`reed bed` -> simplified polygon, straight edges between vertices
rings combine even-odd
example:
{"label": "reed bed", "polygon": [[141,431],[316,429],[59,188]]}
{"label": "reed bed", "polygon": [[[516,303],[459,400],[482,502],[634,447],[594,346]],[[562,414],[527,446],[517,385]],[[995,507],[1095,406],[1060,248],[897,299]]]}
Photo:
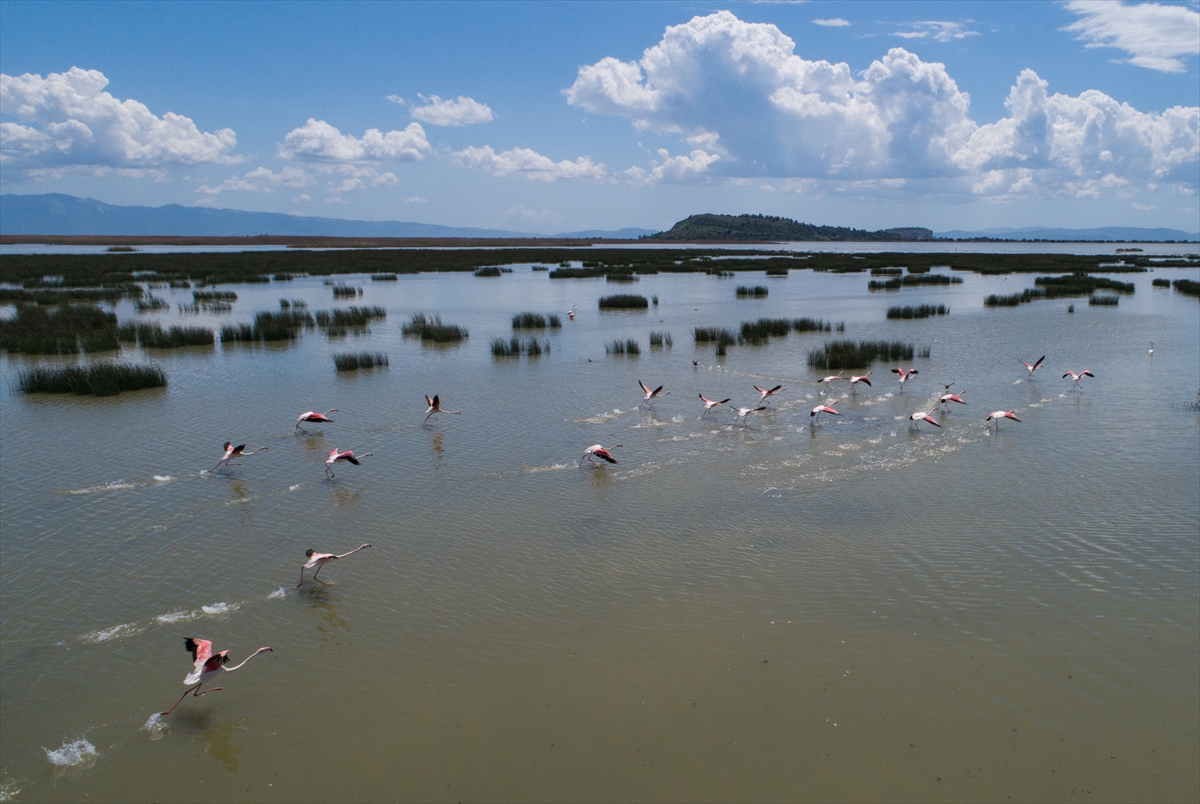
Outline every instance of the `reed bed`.
{"label": "reed bed", "polygon": [[611,342],[605,345],[605,351],[606,355],[636,356],[640,355],[640,345],[636,340],[628,339],[623,341],[618,339]]}
{"label": "reed bed", "polygon": [[673,348],[673,337],[670,332],[660,331],[651,331],[649,335],[649,344],[651,348]]}
{"label": "reed bed", "polygon": [[748,321],[741,324],[738,343],[742,344],[761,345],[767,343],[771,336],[779,337],[786,336],[791,330],[791,321],[784,318],[771,319],[767,318],[762,318],[752,322]]}
{"label": "reed bed", "polygon": [[[833,326],[829,321],[804,317],[792,319],[791,326],[793,331],[801,333],[814,332],[832,332]],[[844,331],[844,323],[839,324],[839,331]]]}
{"label": "reed bed", "polygon": [[114,245],[109,247],[105,250],[109,253],[129,253],[134,252],[138,250],[131,246],[123,245]]}
{"label": "reed bed", "polygon": [[279,299],[279,305],[281,310],[286,310],[295,309],[300,310],[307,309],[308,305],[306,301],[298,299],[289,300],[285,299]]}
{"label": "reed bed", "polygon": [[617,294],[599,298],[599,309],[647,309],[649,306],[649,302],[646,297],[633,294]]}
{"label": "reed bed", "polygon": [[249,324],[223,325],[220,331],[220,339],[222,344],[241,343],[248,343],[256,341],[253,327]]}
{"label": "reed bed", "polygon": [[236,292],[230,291],[193,291],[192,295],[194,304],[199,304],[203,302],[236,302],[238,298]]}
{"label": "reed bed", "polygon": [[362,353],[334,353],[333,358],[336,371],[356,371],[362,369],[373,369],[381,366],[385,367],[389,365],[388,356],[383,353],[360,352]]}
{"label": "reed bed", "polygon": [[[876,360],[894,361],[912,359],[914,352],[913,344],[899,341],[867,340],[859,341],[840,340],[826,342],[821,349],[809,350],[806,361],[810,367],[826,370],[854,369],[868,367]],[[929,353],[923,348],[924,357]]]}
{"label": "reed bed", "polygon": [[1156,278],[1152,280],[1152,286],[1155,287],[1170,288],[1171,284],[1170,280],[1163,278]]}
{"label": "reed bed", "polygon": [[714,343],[728,345],[736,343],[737,339],[735,333],[727,329],[715,327],[697,327],[692,330],[695,344],[710,343]]}
{"label": "reed bed", "polygon": [[1035,285],[1044,291],[1043,297],[1048,299],[1077,296],[1091,295],[1097,290],[1106,290],[1114,293],[1131,294],[1135,292],[1135,283],[1125,283],[1101,277],[1094,277],[1082,272],[1057,276],[1043,276],[1035,278]]}
{"label": "reed bed", "polygon": [[731,271],[719,270],[710,270],[705,273],[711,276],[715,276],[719,278],[733,278],[735,275],[735,273]]}
{"label": "reed bed", "polygon": [[875,267],[870,270],[871,276],[899,276],[903,274],[903,269],[898,267]]}
{"label": "reed bed", "polygon": [[146,298],[135,300],[134,303],[135,309],[139,312],[150,312],[168,309],[170,305],[164,299],[149,294]]}
{"label": "reed bed", "polygon": [[114,303],[125,297],[136,299],[141,298],[143,291],[139,285],[122,285],[117,287],[98,288],[46,289],[35,287],[31,289],[0,288],[0,303],[30,303],[47,306],[78,302],[107,302]]}
{"label": "reed bed", "polygon": [[468,329],[460,326],[445,324],[441,321],[440,315],[431,316],[421,313],[413,313],[409,323],[402,325],[403,335],[418,337],[423,341],[430,341],[438,343],[458,342],[469,337]]}
{"label": "reed bed", "polygon": [[547,272],[551,270],[549,266],[539,265],[535,265],[531,267],[531,271],[538,272]]}
{"label": "reed bed", "polygon": [[299,339],[300,331],[304,329],[312,329],[315,325],[314,317],[310,313],[293,311],[280,311],[278,312],[260,312],[255,315],[253,327],[253,340],[260,341],[293,341]]}
{"label": "reed bed", "polygon": [[738,286],[736,289],[736,297],[764,298],[769,295],[769,289],[765,286],[757,285],[759,286]]}
{"label": "reed bed", "polygon": [[82,366],[54,367],[35,367],[18,371],[15,389],[21,393],[68,393],[80,395],[111,396],[121,392],[167,386],[167,378],[162,369],[156,366],[142,366],[110,361],[104,361]]}
{"label": "reed bed", "polygon": [[617,273],[609,273],[605,275],[606,282],[615,283],[632,283],[640,281],[640,279],[636,274],[624,272]]}
{"label": "reed bed", "polygon": [[342,309],[335,309],[331,311],[317,311],[313,317],[316,325],[324,330],[333,327],[364,327],[374,320],[381,320],[386,318],[386,310],[381,306],[363,307],[352,307]]}
{"label": "reed bed", "polygon": [[607,272],[603,269],[595,268],[576,268],[568,266],[564,266],[549,272],[549,279],[579,279],[598,278],[606,275]]}
{"label": "reed bed", "polygon": [[172,326],[165,331],[159,323],[146,323],[130,322],[120,326],[118,330],[119,341],[135,343],[144,348],[171,349],[192,346],[210,346],[214,344],[215,338],[213,330],[202,327],[188,327]]}
{"label": "reed bed", "polygon": [[513,330],[532,329],[561,328],[562,324],[561,318],[556,314],[545,315],[533,312],[525,312],[513,315],[512,326]]}
{"label": "reed bed", "polygon": [[276,273],[271,276],[274,281],[293,281],[295,275],[288,273]]}
{"label": "reed bed", "polygon": [[996,294],[992,294],[986,297],[984,301],[984,306],[989,307],[1000,307],[1009,306],[1014,307],[1024,303],[1028,303],[1036,299],[1045,297],[1044,291],[1037,289],[1026,289],[1019,293],[1003,295]]}
{"label": "reed bed", "polygon": [[232,304],[225,302],[211,302],[207,303],[184,305],[178,305],[178,310],[180,314],[185,314],[198,315],[202,313],[211,314],[220,314],[232,312]]}
{"label": "reed bed", "polygon": [[1176,280],[1172,283],[1175,290],[1181,293],[1192,296],[1200,297],[1200,282],[1184,279]]}
{"label": "reed bed", "polygon": [[93,305],[78,305],[66,304],[49,310],[40,306],[20,306],[14,319],[0,320],[0,347],[11,353],[77,355],[81,349],[86,352],[106,351],[119,349],[119,345],[116,316]]}
{"label": "reed bed", "polygon": [[1118,306],[1119,302],[1119,296],[1112,294],[1093,294],[1089,297],[1088,306]]}
{"label": "reed bed", "polygon": [[901,277],[896,277],[886,280],[873,280],[868,283],[868,290],[873,291],[883,290],[888,291],[898,290],[903,287],[926,286],[945,286],[963,283],[962,278],[943,274],[935,274],[925,273],[911,274]]}
{"label": "reed bed", "polygon": [[490,342],[490,348],[494,357],[538,357],[543,354],[550,354],[551,348],[549,341],[531,337],[523,338],[514,335],[507,339],[501,338],[493,338]]}
{"label": "reed bed", "polygon": [[377,274],[372,274],[370,278],[373,281],[398,281],[398,275],[394,273],[379,273]]}
{"label": "reed bed", "polygon": [[332,293],[335,300],[339,298],[355,298],[363,295],[363,288],[360,286],[351,286],[343,284],[337,284],[332,286]]}
{"label": "reed bed", "polygon": [[949,307],[942,305],[920,305],[918,306],[895,306],[889,307],[886,318],[891,319],[903,319],[908,320],[925,318],[937,315],[948,315],[950,311]]}
{"label": "reed bed", "polygon": [[784,267],[771,267],[766,269],[766,277],[786,277],[790,274],[788,268]]}

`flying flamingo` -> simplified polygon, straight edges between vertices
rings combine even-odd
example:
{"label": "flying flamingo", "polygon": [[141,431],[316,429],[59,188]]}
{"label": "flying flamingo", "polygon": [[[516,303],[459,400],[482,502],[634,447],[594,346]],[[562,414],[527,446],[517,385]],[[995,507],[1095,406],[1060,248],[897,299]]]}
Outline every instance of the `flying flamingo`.
{"label": "flying flamingo", "polygon": [[915,422],[919,430],[919,424],[922,420],[940,428],[942,426],[932,417],[931,413],[926,413],[922,411],[918,411],[910,414],[910,422]]}
{"label": "flying flamingo", "polygon": [[1027,379],[1032,379],[1033,374],[1041,365],[1045,358],[1045,354],[1034,363],[1031,365],[1023,361],[1019,361],[1026,367],[1028,374]]}
{"label": "flying flamingo", "polygon": [[298,417],[296,424],[295,430],[301,430],[300,425],[305,422],[326,423],[331,423],[334,421],[328,418],[328,413],[337,412],[337,409],[330,409],[323,414],[312,411],[305,412]]}
{"label": "flying flamingo", "polygon": [[1071,377],[1073,381],[1073,391],[1078,388],[1081,380],[1085,376],[1094,378],[1094,374],[1089,370],[1085,370],[1080,372],[1069,371],[1062,376],[1062,378]]}
{"label": "flying flamingo", "polygon": [[431,398],[427,395],[424,395],[428,405],[427,414],[423,423],[427,422],[430,417],[440,413],[456,415],[461,415],[461,412],[445,410],[441,408],[440,398],[438,394]]}
{"label": "flying flamingo", "polygon": [[829,384],[834,381],[847,379],[841,375],[844,372],[840,372],[836,375],[826,376],[819,381],[819,384],[823,384],[825,392],[829,393]]}
{"label": "flying flamingo", "polygon": [[907,370],[901,367],[891,369],[891,373],[897,373],[900,386],[900,391],[902,394],[904,385],[908,380],[917,375],[920,372],[915,368]]}
{"label": "flying flamingo", "polygon": [[[323,566],[333,560],[337,560],[350,555],[363,549],[372,547],[369,543],[364,543],[360,547],[343,554],[333,554],[317,552],[310,548],[305,553],[309,560],[301,566],[301,580],[297,587],[303,586],[304,581],[304,571],[315,566],[317,567],[312,577],[312,581],[318,581],[317,576]],[[319,582],[328,586],[329,582]]]}
{"label": "flying flamingo", "polygon": [[699,398],[704,402],[705,409],[701,416],[706,414],[716,407],[727,403],[731,400],[728,398],[718,401],[708,399],[701,394],[699,394]]}
{"label": "flying flamingo", "polygon": [[586,449],[579,463],[581,468],[584,458],[594,464],[592,457],[594,455],[612,464],[618,464],[617,460],[612,455],[610,450],[624,446],[619,444],[609,448],[605,448],[599,444],[595,444]]}
{"label": "flying flamingo", "polygon": [[1018,422],[1022,421],[1015,416],[1013,410],[1005,411],[999,410],[993,412],[987,417],[986,421],[989,422],[996,421],[996,429],[998,433],[999,421],[1002,418],[1008,418]]}
{"label": "flying flamingo", "polygon": [[169,715],[190,692],[194,698],[211,692],[220,691],[224,687],[215,687],[200,693],[199,688],[217,674],[223,672],[233,672],[246,664],[251,659],[263,652],[271,652],[273,648],[266,646],[261,648],[241,663],[233,667],[224,666],[229,662],[228,650],[213,654],[211,641],[185,637],[185,649],[192,654],[194,665],[193,671],[186,676],[183,682],[188,688],[177,702],[169,709],[159,714],[163,716]]}
{"label": "flying flamingo", "polygon": [[842,415],[830,406],[820,405],[813,407],[810,413],[810,416],[814,425],[819,421],[819,415],[822,413],[827,413],[833,415]]}
{"label": "flying flamingo", "polygon": [[939,397],[938,409],[945,405],[948,411],[948,402],[954,402],[965,405],[968,404],[963,400],[962,400],[960,395],[946,393]]}
{"label": "flying flamingo", "polygon": [[346,461],[354,465],[360,465],[360,459],[372,456],[372,453],[366,453],[356,456],[352,450],[340,451],[335,447],[329,454],[325,462],[327,478],[331,478],[335,476],[331,468],[339,461]]}
{"label": "flying flamingo", "polygon": [[765,389],[757,386],[753,386],[761,395],[760,404],[768,404],[767,401],[769,397],[778,393],[785,389],[780,385],[778,385],[773,388]]}
{"label": "flying flamingo", "polygon": [[[244,452],[246,445],[233,446],[231,442],[225,442],[224,447],[224,453],[218,464],[211,469],[209,473],[213,472],[223,464],[229,467],[232,459],[246,456],[254,454],[260,451],[265,451],[269,448],[264,446],[250,452]],[[231,465],[242,465],[239,463]]]}
{"label": "flying flamingo", "polygon": [[758,406],[756,407],[750,407],[732,408],[733,412],[735,412],[735,424],[738,418],[742,418],[743,424],[746,424],[748,415],[755,412],[760,412],[768,409],[764,406]]}
{"label": "flying flamingo", "polygon": [[[650,403],[652,399],[667,395],[671,392],[662,392],[665,386],[661,385],[657,388],[652,390],[639,380],[638,383],[645,395],[644,401],[636,407],[640,408]],[[653,409],[653,405],[649,406]]]}
{"label": "flying flamingo", "polygon": [[851,394],[856,394],[856,384],[860,382],[864,383],[869,387],[871,387],[871,383],[869,379],[870,372],[868,372],[864,375],[851,375],[850,379],[851,385]]}

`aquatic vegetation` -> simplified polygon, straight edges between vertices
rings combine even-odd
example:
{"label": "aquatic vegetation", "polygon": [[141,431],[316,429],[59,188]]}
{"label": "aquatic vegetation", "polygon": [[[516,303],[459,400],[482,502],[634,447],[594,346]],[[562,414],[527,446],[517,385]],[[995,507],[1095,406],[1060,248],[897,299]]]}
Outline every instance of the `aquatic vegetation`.
{"label": "aquatic vegetation", "polygon": [[607,273],[605,276],[606,282],[631,283],[640,281],[640,278],[635,274],[627,272],[615,272],[613,273]]}
{"label": "aquatic vegetation", "polygon": [[[872,280],[868,284],[868,290],[872,291],[883,290],[887,291],[898,290],[902,287],[925,286],[945,286],[953,284],[960,284],[964,281],[959,277],[942,274],[918,273],[912,273],[908,275],[883,281]],[[876,273],[873,268],[872,273]]]}
{"label": "aquatic vegetation", "polygon": [[531,267],[531,271],[538,272],[547,272],[551,270],[548,266],[540,265],[535,265]]}
{"label": "aquatic vegetation", "polygon": [[238,298],[236,292],[230,291],[193,291],[192,295],[194,303],[198,304],[202,302],[235,302]]}
{"label": "aquatic vegetation", "polygon": [[135,308],[138,312],[148,312],[161,310],[169,308],[170,304],[161,298],[149,294],[146,298],[133,301]]}
{"label": "aquatic vegetation", "polygon": [[379,353],[362,352],[360,353],[337,353],[333,355],[336,371],[355,371],[361,369],[373,369],[380,366],[389,366],[387,354]]}
{"label": "aquatic vegetation", "polygon": [[549,354],[551,349],[549,341],[540,341],[536,338],[521,338],[515,335],[508,339],[500,338],[493,338],[490,342],[490,348],[494,357],[536,357],[544,354]]}
{"label": "aquatic vegetation", "polygon": [[1167,279],[1163,278],[1156,278],[1152,280],[1152,286],[1155,287],[1169,288],[1171,285],[1171,281]]}
{"label": "aquatic vegetation", "polygon": [[875,267],[870,270],[871,275],[876,276],[899,276],[903,274],[903,269],[896,267]]}
{"label": "aquatic vegetation", "polygon": [[695,344],[713,342],[727,345],[736,343],[736,335],[730,330],[722,328],[712,327],[697,327],[692,330]]}
{"label": "aquatic vegetation", "polygon": [[53,367],[39,366],[19,371],[16,383],[16,390],[21,393],[68,393],[79,395],[111,396],[121,392],[167,386],[166,374],[158,366],[141,366],[109,361],[104,361],[81,366]]}
{"label": "aquatic vegetation", "polygon": [[370,278],[373,281],[398,281],[398,276],[394,273],[379,273],[377,274],[372,274]]}
{"label": "aquatic vegetation", "polygon": [[887,314],[887,319],[918,319],[925,318],[936,315],[948,315],[950,311],[948,307],[944,305],[921,305],[917,306],[893,306],[888,309]]}
{"label": "aquatic vegetation", "polygon": [[810,350],[807,357],[807,362],[810,367],[826,370],[852,369],[866,367],[876,360],[894,361],[912,359],[914,352],[913,344],[899,341],[865,340],[856,342],[851,340],[827,341],[821,349]]}
{"label": "aquatic vegetation", "polygon": [[31,289],[0,288],[0,303],[32,303],[45,306],[84,301],[101,302],[115,302],[127,297],[137,299],[143,295],[142,287],[135,285],[125,285],[101,288],[41,289],[36,285]]}
{"label": "aquatic vegetation", "polygon": [[202,313],[215,314],[227,313],[232,312],[232,304],[225,302],[210,302],[190,305],[179,305],[178,310],[180,314],[198,314]]}
{"label": "aquatic vegetation", "polygon": [[549,279],[578,279],[598,278],[606,275],[606,271],[602,269],[580,268],[573,268],[568,265],[554,270],[549,273]]}
{"label": "aquatic vegetation", "polygon": [[86,352],[114,350],[119,348],[116,316],[93,305],[77,305],[65,304],[49,310],[39,306],[19,306],[15,318],[0,321],[0,347],[14,353],[41,354],[77,354],[81,349]]}
{"label": "aquatic vegetation", "polygon": [[738,286],[736,289],[736,297],[766,298],[769,294],[769,289],[765,286]]}
{"label": "aquatic vegetation", "polygon": [[[255,314],[252,330],[253,335],[252,340],[259,341],[271,341],[298,340],[301,329],[312,329],[315,325],[314,317],[309,313],[289,310],[276,312],[260,312]],[[222,327],[222,341],[225,342],[225,333],[228,328]]]}
{"label": "aquatic vegetation", "polygon": [[673,348],[673,337],[669,332],[657,331],[652,331],[649,336],[649,344],[651,348]]}
{"label": "aquatic vegetation", "polygon": [[1089,306],[1118,306],[1119,302],[1119,297],[1112,294],[1092,294],[1089,298]]}
{"label": "aquatic vegetation", "polygon": [[404,335],[409,336],[420,337],[422,341],[430,341],[440,343],[457,342],[469,337],[467,329],[456,325],[443,324],[439,315],[431,316],[421,313],[413,313],[409,323],[402,325],[402,331]]}
{"label": "aquatic vegetation", "polygon": [[[832,326],[830,322],[824,320],[802,317],[791,320],[792,331],[803,333],[808,332],[828,332],[832,330]],[[844,330],[844,323],[842,327]]]}
{"label": "aquatic vegetation", "polygon": [[1039,289],[1026,289],[1019,293],[1004,295],[992,294],[986,297],[984,301],[984,306],[990,307],[1005,306],[1017,306],[1021,304],[1026,303],[1038,298],[1045,298],[1045,292]]}
{"label": "aquatic vegetation", "polygon": [[474,277],[499,277],[503,273],[512,273],[512,269],[495,266],[487,266],[476,269],[474,272]]}
{"label": "aquatic vegetation", "polygon": [[513,330],[522,329],[532,329],[561,328],[562,324],[561,319],[557,314],[544,315],[532,312],[525,312],[513,316],[512,323]]}
{"label": "aquatic vegetation", "polygon": [[1175,290],[1181,293],[1188,295],[1200,297],[1200,282],[1184,279],[1176,280],[1172,283]]}
{"label": "aquatic vegetation", "polygon": [[236,343],[241,342],[245,343],[252,342],[256,340],[252,326],[248,324],[224,325],[220,331],[220,339],[223,344]]}
{"label": "aquatic vegetation", "polygon": [[332,286],[332,291],[334,299],[343,298],[353,298],[363,295],[363,288],[359,286],[351,286],[343,284],[337,284]]}
{"label": "aquatic vegetation", "polygon": [[708,275],[715,276],[719,278],[733,278],[735,275],[735,273],[731,271],[721,270],[711,270],[707,272]]}
{"label": "aquatic vegetation", "polygon": [[1083,273],[1058,276],[1044,276],[1035,278],[1035,284],[1044,291],[1043,297],[1049,299],[1064,297],[1089,295],[1098,290],[1106,290],[1114,292],[1131,294],[1135,292],[1135,283],[1124,283],[1102,277],[1096,277]]}
{"label": "aquatic vegetation", "polygon": [[789,273],[788,267],[771,267],[766,269],[766,276],[771,277],[787,277]]}
{"label": "aquatic vegetation", "polygon": [[313,318],[317,327],[324,329],[335,327],[364,327],[374,320],[381,320],[386,318],[386,310],[382,307],[377,306],[367,307],[353,307],[316,312]]}
{"label": "aquatic vegetation", "polygon": [[126,342],[136,342],[143,348],[155,348],[166,349],[190,346],[209,346],[215,343],[214,331],[203,327],[188,327],[172,326],[165,331],[159,323],[146,323],[130,322],[120,326],[118,332],[119,340]]}
{"label": "aquatic vegetation", "polygon": [[649,307],[649,301],[643,296],[631,294],[618,294],[600,298],[599,303],[599,309],[645,309]]}
{"label": "aquatic vegetation", "polygon": [[774,319],[762,318],[752,322],[742,322],[740,329],[738,342],[759,345],[766,343],[771,336],[781,337],[787,335],[791,330],[791,323],[788,319],[782,318]]}
{"label": "aquatic vegetation", "polygon": [[297,310],[307,309],[308,305],[304,300],[295,299],[291,300],[283,299],[279,299],[280,310],[298,309]]}
{"label": "aquatic vegetation", "polygon": [[271,278],[275,281],[291,281],[295,278],[291,273],[274,273]]}
{"label": "aquatic vegetation", "polygon": [[640,346],[636,340],[628,339],[624,341],[615,340],[605,345],[605,351],[607,355],[621,355],[636,356],[640,355]]}

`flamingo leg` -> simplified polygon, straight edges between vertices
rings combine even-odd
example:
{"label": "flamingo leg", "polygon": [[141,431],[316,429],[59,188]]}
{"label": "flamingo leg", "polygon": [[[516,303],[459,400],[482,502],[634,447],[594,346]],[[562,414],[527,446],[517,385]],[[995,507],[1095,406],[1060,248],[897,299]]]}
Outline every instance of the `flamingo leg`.
{"label": "flamingo leg", "polygon": [[331,585],[330,582],[319,581],[318,576],[321,569],[324,565],[320,565],[317,569],[312,578],[313,581],[316,581],[325,585]]}
{"label": "flamingo leg", "polygon": [[304,570],[305,568],[302,564],[301,571],[301,579],[297,586],[297,588],[301,587],[303,584],[305,579],[304,574]]}
{"label": "flamingo leg", "polygon": [[161,716],[169,715],[190,692],[194,692],[202,685],[198,683],[195,687],[191,687],[185,690],[185,691],[172,707],[165,711],[160,713]]}
{"label": "flamingo leg", "polygon": [[214,692],[223,690],[223,687],[216,687],[210,689],[203,692],[193,692],[193,697],[199,697],[210,692]]}

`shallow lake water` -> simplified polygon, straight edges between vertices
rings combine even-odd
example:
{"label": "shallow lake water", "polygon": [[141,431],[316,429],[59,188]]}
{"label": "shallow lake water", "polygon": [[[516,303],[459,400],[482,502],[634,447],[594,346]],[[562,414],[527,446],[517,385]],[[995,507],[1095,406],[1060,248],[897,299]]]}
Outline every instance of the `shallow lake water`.
{"label": "shallow lake water", "polygon": [[[299,298],[313,311],[376,304],[389,313],[365,334],[332,341],[313,330],[292,345],[123,352],[121,358],[162,365],[169,387],[105,398],[12,394],[17,370],[48,358],[0,357],[0,798],[17,801],[706,800],[1196,800],[1200,793],[1200,460],[1200,303],[1150,283],[1156,277],[1200,279],[1195,269],[1116,276],[1138,287],[1114,309],[1074,298],[985,310],[983,296],[1031,287],[1034,277],[961,274],[964,284],[868,294],[866,274],[655,275],[631,284],[559,279],[520,266],[499,278],[427,273],[385,283],[345,276],[364,296],[336,302],[320,278],[241,286],[231,314],[180,315],[190,291],[153,290],[173,307],[140,319],[218,327]],[[902,393],[888,362],[872,366],[873,387],[821,389],[805,354],[833,337],[899,339],[932,349]],[[798,334],[730,348],[723,359],[692,343],[691,328],[783,316],[845,321],[845,333]],[[236,663],[264,644],[274,648],[220,681],[224,691],[184,701],[170,717],[155,717],[184,691],[185,637],[209,638]],[[540,359],[494,359],[487,341],[511,335],[511,316],[526,310],[562,316]],[[412,312],[433,312],[471,332],[459,346],[426,346],[399,331]],[[305,548],[343,553],[367,541],[373,547],[324,568],[320,583],[296,588]],[[702,418],[699,394],[748,406],[776,383],[787,389],[743,426],[726,407]],[[598,312],[598,297],[626,291],[659,298],[646,312]],[[335,373],[334,352],[386,352],[389,368]],[[932,409],[945,381],[968,402],[913,429],[907,415]],[[949,304],[950,316],[888,322],[890,304]],[[270,449],[210,475],[226,440]],[[327,480],[322,461],[333,447],[374,453]],[[621,444],[615,465],[576,465],[592,443]],[[334,422],[292,434],[300,412],[331,409]],[[605,342],[637,338],[641,357],[605,356]],[[423,423],[426,393],[456,412]],[[736,284],[767,284],[767,299],[735,299]],[[671,393],[641,410],[640,380]],[[988,429],[986,414],[1010,407],[1021,420]],[[842,413],[813,425],[809,409],[822,402]],[[673,348],[649,349],[651,330],[671,333]],[[1066,370],[1092,370],[1075,392]],[[1021,364],[1045,354],[1031,382]],[[121,302],[121,321],[140,317]]]}

